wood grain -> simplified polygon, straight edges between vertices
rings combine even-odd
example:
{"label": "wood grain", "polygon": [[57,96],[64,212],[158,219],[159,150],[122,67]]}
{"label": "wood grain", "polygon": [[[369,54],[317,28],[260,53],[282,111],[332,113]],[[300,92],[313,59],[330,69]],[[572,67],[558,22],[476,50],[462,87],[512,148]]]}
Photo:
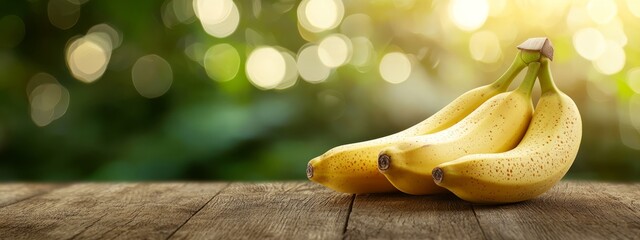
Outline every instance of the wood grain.
{"label": "wood grain", "polygon": [[0,184],[0,216],[0,239],[102,239],[106,238],[139,239],[365,239],[374,238],[429,239],[637,239],[640,234],[640,184],[623,184],[564,181],[542,196],[522,203],[494,206],[469,204],[450,194],[431,196],[413,196],[402,194],[385,194],[355,195],[336,193],[317,184],[304,182],[235,183],[82,183],[63,186],[52,184]]}
{"label": "wood grain", "polygon": [[6,183],[0,185],[0,208],[32,197],[46,193],[54,189],[61,187],[63,185],[57,184],[50,184],[28,183]]}
{"label": "wood grain", "polygon": [[341,239],[348,214],[349,207],[352,200],[352,195],[337,193],[310,182],[287,182],[283,183],[234,183],[218,195],[176,232],[172,239]]}
{"label": "wood grain", "polygon": [[478,219],[488,239],[638,239],[640,235],[640,185],[582,182],[562,182],[547,193],[535,199],[520,203],[497,206],[474,206]]}
{"label": "wood grain", "polygon": [[0,209],[0,239],[85,239],[122,238],[135,239],[148,238],[155,239],[168,237],[220,191],[227,184],[169,183],[151,183],[143,184],[125,183],[111,184],[85,183],[77,184],[19,202]]}
{"label": "wood grain", "polygon": [[482,239],[483,235],[479,227],[470,204],[462,201],[451,194],[443,194],[431,196],[413,196],[399,193],[380,195],[360,195],[356,196],[352,211],[349,220],[345,237],[349,239],[368,239],[372,238],[389,239]]}

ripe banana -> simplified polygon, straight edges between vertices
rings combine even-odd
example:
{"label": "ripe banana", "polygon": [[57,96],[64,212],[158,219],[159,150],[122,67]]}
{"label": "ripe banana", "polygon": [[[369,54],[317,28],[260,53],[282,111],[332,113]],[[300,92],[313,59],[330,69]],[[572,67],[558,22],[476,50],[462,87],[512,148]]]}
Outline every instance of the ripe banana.
{"label": "ripe banana", "polygon": [[500,152],[510,150],[518,144],[526,130],[533,114],[533,106],[530,95],[537,76],[540,65],[540,62],[533,62],[528,65],[527,73],[520,87],[513,91],[498,94],[487,101],[465,118],[448,129],[432,134],[408,138],[380,152],[378,160],[378,168],[397,189],[405,193],[417,195],[431,194],[444,191],[441,187],[436,186],[431,177],[431,170],[439,164],[456,159],[467,154]]}
{"label": "ripe banana", "polygon": [[438,165],[433,171],[433,177],[436,184],[449,190],[464,200],[482,203],[506,203],[522,201],[531,199],[545,192],[558,182],[567,173],[577,154],[582,136],[582,125],[579,111],[572,99],[557,88],[553,81],[549,65],[549,60],[543,58],[539,78],[542,91],[541,96],[536,106],[534,115],[525,136],[515,149],[503,153],[491,154],[477,154],[465,156],[456,160]]}
{"label": "ripe banana", "polygon": [[384,137],[372,140],[339,146],[334,148],[319,156],[309,161],[306,171],[308,179],[340,192],[351,193],[370,193],[398,191],[378,170],[376,162],[380,150],[409,136],[417,136],[437,132],[447,128],[461,120],[488,99],[499,93],[506,91],[512,81],[523,68],[530,62],[539,60],[541,54],[528,51],[520,51],[508,69],[499,79],[493,83],[473,89],[460,96],[429,118],[403,131]]}

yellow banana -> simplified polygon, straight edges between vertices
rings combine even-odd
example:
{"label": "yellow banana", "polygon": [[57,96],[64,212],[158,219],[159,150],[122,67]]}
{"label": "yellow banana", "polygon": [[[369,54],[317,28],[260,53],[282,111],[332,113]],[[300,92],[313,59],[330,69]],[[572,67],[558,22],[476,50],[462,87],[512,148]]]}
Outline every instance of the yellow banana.
{"label": "yellow banana", "polygon": [[372,140],[339,146],[334,148],[308,162],[307,169],[307,177],[312,181],[319,183],[336,191],[348,193],[370,193],[398,191],[377,169],[376,160],[381,149],[410,136],[417,136],[437,132],[452,126],[470,113],[488,99],[499,93],[506,91],[512,81],[517,75],[530,62],[539,60],[541,54],[524,51],[518,53],[508,70],[498,79],[493,83],[473,89],[461,95],[439,111],[421,122],[403,131],[384,137]]}
{"label": "yellow banana", "polygon": [[444,190],[435,184],[431,176],[431,170],[440,163],[453,160],[468,154],[500,152],[509,150],[516,146],[524,134],[531,119],[533,111],[533,105],[531,99],[531,91],[536,79],[540,65],[540,62],[533,62],[528,65],[527,73],[520,87],[513,91],[498,94],[487,101],[465,118],[448,129],[432,134],[408,138],[380,152],[378,160],[378,168],[397,189],[408,194],[420,195],[436,193]]}
{"label": "yellow banana", "polygon": [[456,160],[438,165],[433,171],[433,177],[436,184],[449,190],[461,198],[471,202],[490,203],[506,203],[522,201],[531,199],[545,192],[558,182],[567,173],[577,154],[582,136],[582,125],[579,111],[572,99],[557,88],[553,82],[548,60],[543,58],[539,78],[542,91],[541,96],[536,106],[534,115],[525,136],[515,149],[503,153],[491,154],[477,154],[465,156]]}

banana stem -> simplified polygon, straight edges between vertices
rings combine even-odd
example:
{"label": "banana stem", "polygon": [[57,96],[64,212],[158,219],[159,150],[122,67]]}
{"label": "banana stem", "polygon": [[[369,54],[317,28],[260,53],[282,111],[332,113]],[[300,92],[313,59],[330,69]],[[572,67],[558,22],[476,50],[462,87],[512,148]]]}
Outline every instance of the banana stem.
{"label": "banana stem", "polygon": [[510,66],[504,74],[494,82],[491,85],[497,89],[504,91],[507,89],[513,80],[527,65],[522,59],[522,51],[519,51]]}
{"label": "banana stem", "polygon": [[528,96],[530,95],[536,79],[538,76],[539,71],[540,67],[540,62],[532,62],[528,64],[528,68],[527,72],[523,81],[517,90],[524,93]]}
{"label": "banana stem", "polygon": [[541,68],[538,76],[540,80],[541,92],[544,93],[552,91],[557,93],[558,89],[555,84],[551,73],[550,66],[550,60],[544,57],[541,61]]}

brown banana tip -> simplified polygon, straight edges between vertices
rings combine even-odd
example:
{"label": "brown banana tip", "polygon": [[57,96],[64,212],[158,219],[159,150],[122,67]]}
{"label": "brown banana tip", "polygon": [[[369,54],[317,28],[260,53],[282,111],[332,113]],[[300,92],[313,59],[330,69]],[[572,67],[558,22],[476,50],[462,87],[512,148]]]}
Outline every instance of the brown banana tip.
{"label": "brown banana tip", "polygon": [[379,155],[378,160],[378,169],[381,171],[385,171],[389,169],[390,165],[390,161],[391,159],[389,155],[383,153]]}
{"label": "brown banana tip", "polygon": [[313,176],[313,167],[311,163],[308,163],[306,170],[306,174],[309,179],[311,179]]}
{"label": "brown banana tip", "polygon": [[436,184],[440,184],[442,182],[444,175],[444,173],[442,169],[438,167],[437,167],[432,170],[432,176]]}

